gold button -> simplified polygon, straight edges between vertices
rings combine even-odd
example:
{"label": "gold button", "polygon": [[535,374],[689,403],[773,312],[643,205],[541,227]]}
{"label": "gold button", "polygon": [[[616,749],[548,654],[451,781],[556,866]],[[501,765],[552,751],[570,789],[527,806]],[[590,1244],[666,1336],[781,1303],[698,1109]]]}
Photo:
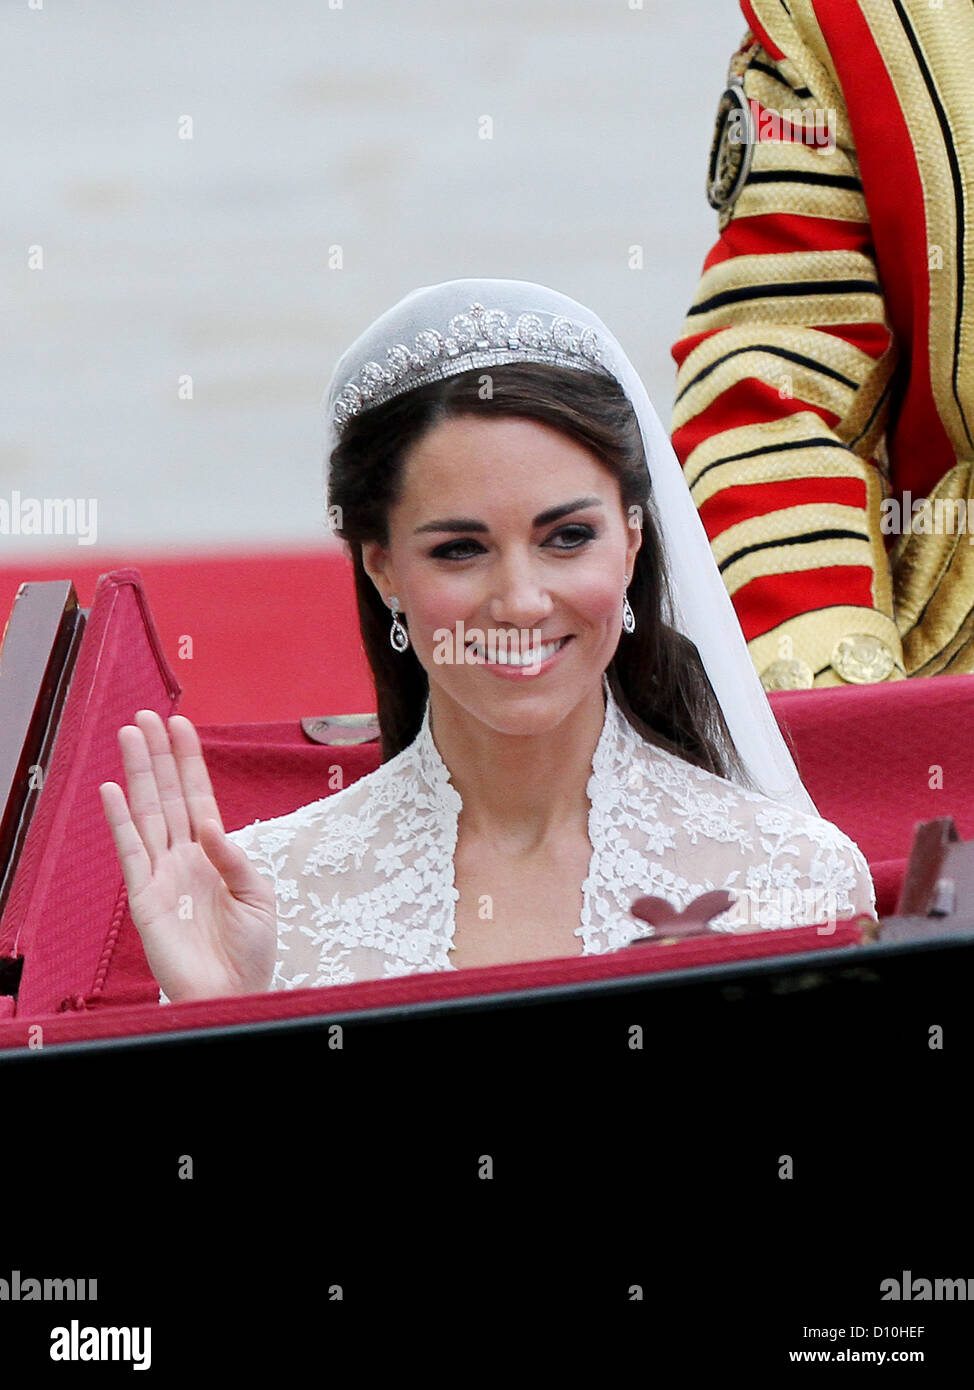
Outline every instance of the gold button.
{"label": "gold button", "polygon": [[812,688],[814,679],[812,669],[802,660],[794,658],[774,660],[761,674],[761,681],[766,691],[790,689]]}
{"label": "gold button", "polygon": [[843,680],[858,684],[874,683],[887,679],[895,667],[895,660],[887,644],[872,634],[849,634],[838,640],[833,649],[831,660],[832,667]]}

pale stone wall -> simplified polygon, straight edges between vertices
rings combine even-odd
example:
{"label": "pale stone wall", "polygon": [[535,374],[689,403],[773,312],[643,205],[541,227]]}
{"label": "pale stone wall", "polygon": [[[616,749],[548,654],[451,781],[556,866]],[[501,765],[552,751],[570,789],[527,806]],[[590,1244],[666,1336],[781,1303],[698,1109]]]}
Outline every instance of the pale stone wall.
{"label": "pale stone wall", "polygon": [[[99,549],[306,542],[321,538],[319,400],[337,355],[373,317],[414,286],[463,275],[495,275],[544,281],[593,306],[629,350],[665,420],[669,418],[674,376],[669,353],[717,224],[702,192],[714,115],[729,56],[745,30],[736,0],[557,0],[344,0],[256,1],[252,0],[8,0],[0,14],[5,182],[2,272],[5,321],[0,347],[5,403],[0,422],[0,496],[97,497]],[[0,536],[0,557],[49,554],[58,540]],[[193,401],[176,396],[182,375],[192,376]],[[643,247],[645,269],[628,268],[632,245]],[[329,269],[329,247],[342,247],[343,269]],[[183,117],[192,118],[192,139],[179,139]]]}

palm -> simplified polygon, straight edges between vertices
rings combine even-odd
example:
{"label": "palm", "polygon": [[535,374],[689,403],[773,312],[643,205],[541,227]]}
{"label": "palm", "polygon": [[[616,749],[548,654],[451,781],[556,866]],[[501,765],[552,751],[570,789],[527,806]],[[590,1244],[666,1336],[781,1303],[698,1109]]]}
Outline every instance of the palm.
{"label": "palm", "polygon": [[176,1000],[261,991],[269,986],[275,953],[276,927],[273,890],[267,880],[257,873],[243,851],[226,839],[195,728],[182,716],[171,719],[168,732],[157,714],[140,710],[136,727],[126,726],[119,734],[129,798],[115,782],[101,785],[102,799],[124,874],[133,921],[140,933],[149,965],[168,998]]}

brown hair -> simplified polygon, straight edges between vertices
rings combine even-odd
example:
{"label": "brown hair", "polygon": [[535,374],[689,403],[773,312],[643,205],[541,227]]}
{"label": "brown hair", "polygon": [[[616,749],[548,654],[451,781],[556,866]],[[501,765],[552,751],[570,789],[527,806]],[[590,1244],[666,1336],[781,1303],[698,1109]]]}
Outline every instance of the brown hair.
{"label": "brown hair", "polygon": [[363,565],[362,544],[371,540],[388,547],[388,513],[401,497],[404,457],[426,432],[447,419],[466,414],[518,416],[548,424],[589,449],[616,479],[628,518],[637,510],[643,534],[627,594],[637,623],[634,634],[623,633],[606,675],[621,711],[642,738],[716,774],[750,784],[695,646],[672,626],[672,600],[638,422],[627,396],[616,380],[585,371],[531,362],[492,367],[492,396],[481,396],[483,371],[477,368],[409,391],[351,418],[330,457],[328,501],[330,514],[341,520],[334,530],[351,548],[360,627],[375,683],[384,763],[406,747],[418,735],[428,695],[428,677],[411,647],[399,654],[389,645],[390,612]]}

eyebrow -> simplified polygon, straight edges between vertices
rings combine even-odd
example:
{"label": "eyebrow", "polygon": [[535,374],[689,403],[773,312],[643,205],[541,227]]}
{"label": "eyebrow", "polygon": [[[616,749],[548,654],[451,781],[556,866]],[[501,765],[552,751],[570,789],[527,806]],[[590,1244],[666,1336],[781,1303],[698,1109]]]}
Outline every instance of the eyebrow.
{"label": "eyebrow", "polygon": [[[548,524],[576,511],[592,507],[604,505],[598,497],[583,497],[549,509],[537,515],[531,524],[536,528]],[[490,530],[483,521],[467,518],[449,518],[428,522],[416,528],[414,534],[437,531],[459,531],[485,533]]]}

